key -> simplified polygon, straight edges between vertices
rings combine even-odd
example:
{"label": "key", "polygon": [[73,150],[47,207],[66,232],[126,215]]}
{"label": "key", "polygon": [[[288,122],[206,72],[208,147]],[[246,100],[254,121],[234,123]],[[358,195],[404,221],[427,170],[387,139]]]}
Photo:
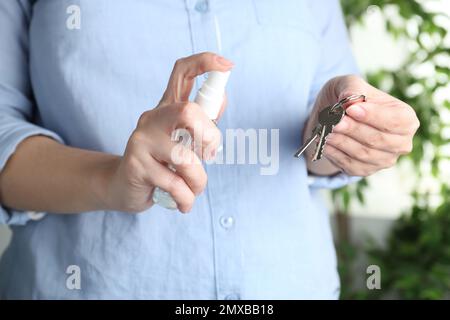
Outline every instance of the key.
{"label": "key", "polygon": [[299,158],[306,150],[316,139],[321,131],[321,126],[319,123],[314,129],[311,136],[307,141],[294,155],[294,157]]}
{"label": "key", "polygon": [[[297,158],[301,158],[300,157],[313,142],[319,137],[320,137],[319,145],[315,152],[314,159],[318,160],[322,157],[323,148],[326,142],[326,138],[331,131],[327,132],[329,129],[325,127],[319,122],[313,130],[310,138],[306,142],[294,155]],[[341,100],[335,104],[326,108],[321,112],[323,121],[326,123],[329,116],[328,113],[332,112],[334,117],[335,115],[337,118],[341,111],[342,115],[337,123],[331,126],[331,130],[342,118],[345,114],[344,106],[349,103],[353,103],[357,101],[366,101],[366,97],[363,95],[351,95]],[[325,112],[326,109],[329,112]]]}
{"label": "key", "polygon": [[[311,136],[301,148],[296,152],[294,156],[298,158],[303,154],[306,150],[318,137],[322,137],[323,130],[324,128],[320,120],[319,121],[317,125],[313,130]],[[321,117],[320,114],[329,112],[338,106],[336,104],[328,107],[319,113],[319,118]],[[327,111],[327,112],[324,111],[328,110]],[[322,117],[324,117],[323,114]]]}
{"label": "key", "polygon": [[334,126],[338,124],[341,121],[345,114],[345,109],[341,106],[334,107],[334,106],[326,108],[319,113],[319,123],[321,127],[320,135],[312,161],[317,161],[322,158],[323,150],[326,143],[327,136],[332,132]]}

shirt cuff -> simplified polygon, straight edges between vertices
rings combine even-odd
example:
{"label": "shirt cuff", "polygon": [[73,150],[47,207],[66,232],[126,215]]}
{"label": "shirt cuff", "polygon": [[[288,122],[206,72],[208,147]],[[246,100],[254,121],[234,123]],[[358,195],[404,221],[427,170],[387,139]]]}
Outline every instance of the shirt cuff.
{"label": "shirt cuff", "polygon": [[322,176],[308,175],[308,186],[313,189],[337,189],[345,186],[349,184],[354,183],[362,179],[362,177],[356,176],[350,176],[344,173],[342,173],[332,176]]}
{"label": "shirt cuff", "polygon": [[0,208],[0,224],[13,225],[18,226],[22,226],[26,225],[30,221],[37,221],[42,219],[48,214],[43,212],[27,211],[18,211],[1,207]]}
{"label": "shirt cuff", "polygon": [[[27,138],[32,136],[41,135],[50,137],[63,144],[62,138],[55,133],[27,122],[20,128],[15,128],[6,135],[0,136],[0,170],[2,170],[11,156],[12,156],[20,143]],[[45,215],[45,213],[40,213],[29,211],[20,211],[11,209],[1,205],[0,202],[0,224],[17,225],[24,225],[29,221],[42,219]]]}

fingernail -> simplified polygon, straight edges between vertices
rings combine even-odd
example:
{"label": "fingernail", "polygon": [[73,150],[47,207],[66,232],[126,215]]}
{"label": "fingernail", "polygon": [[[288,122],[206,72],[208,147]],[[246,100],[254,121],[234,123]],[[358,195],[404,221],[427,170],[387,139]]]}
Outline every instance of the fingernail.
{"label": "fingernail", "polygon": [[352,117],[356,119],[362,119],[365,117],[366,113],[366,112],[362,106],[358,105],[353,105],[346,109],[346,113]]}
{"label": "fingernail", "polygon": [[234,66],[234,63],[229,60],[228,60],[221,56],[217,55],[216,57],[216,61],[220,64],[226,67],[229,67]]}

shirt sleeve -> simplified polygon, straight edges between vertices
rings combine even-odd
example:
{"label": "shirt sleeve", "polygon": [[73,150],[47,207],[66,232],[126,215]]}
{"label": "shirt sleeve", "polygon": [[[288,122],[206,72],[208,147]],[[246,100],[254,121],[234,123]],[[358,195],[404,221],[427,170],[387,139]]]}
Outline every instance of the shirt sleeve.
{"label": "shirt sleeve", "polygon": [[[4,168],[8,160],[22,141],[28,137],[35,135],[46,135],[62,143],[61,138],[55,133],[45,129],[33,123],[33,118],[36,113],[36,107],[33,100],[29,73],[28,58],[28,29],[31,12],[31,6],[28,0],[9,0],[0,2],[0,172]],[[24,225],[28,220],[33,219],[33,215],[28,212],[20,212],[7,208],[0,203],[0,224],[11,224]]]}
{"label": "shirt sleeve", "polygon": [[[337,76],[352,74],[360,74],[350,46],[350,42],[342,11],[339,0],[319,0],[310,2],[312,13],[317,19],[320,28],[321,44],[321,53],[320,60],[309,95],[308,104],[311,110],[319,92],[327,81]],[[360,179],[360,177],[351,177],[346,174],[343,173],[333,176],[322,177],[310,175],[308,181],[310,188],[326,188],[330,189],[339,188]]]}

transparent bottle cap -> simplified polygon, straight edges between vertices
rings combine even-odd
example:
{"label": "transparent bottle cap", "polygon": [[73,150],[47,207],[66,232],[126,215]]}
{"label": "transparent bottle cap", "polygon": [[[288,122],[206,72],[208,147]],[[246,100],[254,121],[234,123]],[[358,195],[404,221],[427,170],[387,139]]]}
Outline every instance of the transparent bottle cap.
{"label": "transparent bottle cap", "polygon": [[154,191],[153,194],[152,199],[154,203],[171,210],[175,210],[177,209],[177,205],[169,193],[157,187]]}

